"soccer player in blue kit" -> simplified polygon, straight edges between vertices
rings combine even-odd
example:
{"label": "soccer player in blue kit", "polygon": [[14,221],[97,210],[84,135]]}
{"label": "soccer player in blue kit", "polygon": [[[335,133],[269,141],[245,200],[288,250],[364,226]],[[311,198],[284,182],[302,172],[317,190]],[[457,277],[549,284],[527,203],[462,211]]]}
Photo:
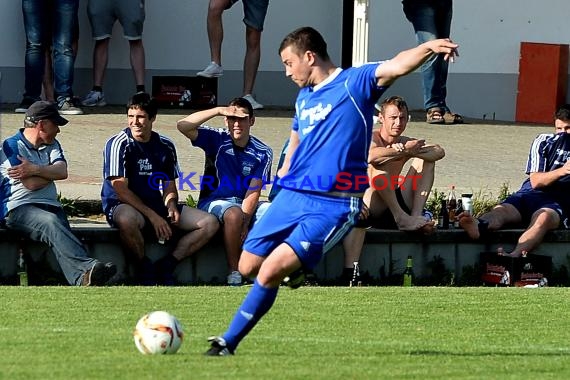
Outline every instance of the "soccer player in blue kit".
{"label": "soccer player in blue kit", "polygon": [[[103,209],[109,225],[118,228],[126,258],[133,264],[138,282],[142,285],[175,285],[174,270],[180,261],[196,252],[209,241],[219,228],[219,224],[214,217],[203,211],[180,204],[176,180],[180,174],[175,144],[167,137],[153,130],[153,125],[156,120],[158,110],[156,100],[146,93],[137,93],[130,98],[127,104],[127,127],[112,137],[106,142],[103,154],[103,184],[101,192]],[[145,242],[155,240],[169,240],[174,237],[174,232],[179,232],[173,250],[155,263],[145,252]]]}
{"label": "soccer player in blue kit", "polygon": [[256,277],[252,288],[242,303],[223,336],[208,338],[211,346],[205,354],[211,356],[232,355],[240,342],[273,305],[282,280],[301,268],[311,269],[315,267],[323,255],[345,236],[356,222],[361,209],[364,190],[368,187],[367,160],[372,133],[374,105],[387,88],[399,77],[408,74],[434,54],[444,54],[447,60],[455,56],[458,45],[447,39],[432,40],[400,53],[391,60],[345,69],[336,67],[327,53],[327,45],[320,33],[311,27],[302,27],[288,34],[281,43],[279,51],[286,73],[301,89],[296,101],[289,148],[283,166],[278,174],[282,188],[265,214],[250,232],[245,242],[239,264],[239,271],[246,276]]}
{"label": "soccer player in blue kit", "polygon": [[526,172],[529,176],[523,183],[520,189],[490,211],[476,218],[464,212],[458,216],[460,225],[472,239],[477,239],[488,230],[497,230],[506,225],[516,225],[522,223],[529,226],[520,237],[516,245],[511,252],[505,252],[503,248],[499,248],[497,254],[514,257],[524,256],[538,246],[548,231],[558,228],[570,228],[568,218],[570,214],[570,200],[568,196],[570,187],[570,104],[566,104],[559,107],[555,113],[554,120],[555,134],[541,134],[536,137],[531,146],[527,163]]}

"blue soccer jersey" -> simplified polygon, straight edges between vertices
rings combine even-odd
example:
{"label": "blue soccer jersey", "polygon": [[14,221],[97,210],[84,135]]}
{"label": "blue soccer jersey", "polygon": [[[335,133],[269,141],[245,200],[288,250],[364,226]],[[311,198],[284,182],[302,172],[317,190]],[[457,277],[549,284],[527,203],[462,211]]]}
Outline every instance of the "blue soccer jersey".
{"label": "blue soccer jersey", "polygon": [[166,186],[168,181],[175,181],[178,176],[179,171],[175,146],[170,139],[152,131],[150,142],[142,143],[133,139],[130,129],[126,128],[118,134],[110,138],[106,143],[104,151],[103,177],[104,181],[101,194],[104,212],[121,202],[112,186],[110,179],[114,177],[123,177],[127,179],[129,188],[135,194],[149,207],[162,216],[167,216],[167,210],[163,200],[162,191]]}
{"label": "blue soccer jersey", "polygon": [[[531,146],[527,162],[526,173],[529,174],[535,172],[549,172],[564,166],[570,155],[570,135],[563,132],[556,134],[542,134],[536,137]],[[566,176],[561,178],[554,183],[539,190],[566,197],[570,188],[570,176]],[[523,183],[521,187],[521,191],[528,191],[533,190],[528,177]]]}
{"label": "blue soccer jersey", "polygon": [[271,148],[252,135],[246,146],[242,148],[235,145],[226,129],[219,129],[203,126],[198,128],[198,137],[192,141],[193,145],[202,149],[214,164],[215,172],[211,174],[205,174],[201,180],[201,185],[212,192],[199,201],[199,207],[212,200],[236,197],[243,200],[249,188],[251,179],[262,179],[265,184],[270,179],[273,154]]}
{"label": "blue soccer jersey", "polygon": [[291,128],[298,133],[300,143],[291,158],[288,174],[279,180],[280,185],[285,188],[324,193],[363,193],[368,186],[367,169],[368,150],[370,146],[372,133],[374,105],[388,87],[378,87],[375,73],[378,63],[345,69],[338,69],[324,81],[314,87],[301,89],[295,104],[296,111]]}
{"label": "blue soccer jersey", "polygon": [[37,165],[44,166],[51,165],[59,161],[65,161],[65,159],[62,148],[57,139],[54,143],[36,148],[24,137],[22,128],[18,133],[4,141],[0,150],[0,219],[3,219],[9,211],[23,204],[36,203],[57,206],[61,206],[57,198],[57,192],[56,187],[53,181],[41,189],[31,190],[25,187],[20,180],[10,178],[6,172],[10,167],[22,164],[18,156],[23,157],[32,163]]}

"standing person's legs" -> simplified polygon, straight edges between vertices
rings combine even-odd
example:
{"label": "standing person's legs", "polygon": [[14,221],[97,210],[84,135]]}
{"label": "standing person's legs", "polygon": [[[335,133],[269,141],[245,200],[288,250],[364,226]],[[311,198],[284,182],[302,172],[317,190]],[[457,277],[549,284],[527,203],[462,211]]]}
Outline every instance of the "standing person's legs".
{"label": "standing person's legs", "polygon": [[47,101],[54,102],[55,100],[54,94],[53,77],[52,52],[50,47],[45,50],[45,66],[43,79],[42,84],[42,98]]}
{"label": "standing person's legs", "polygon": [[[442,0],[432,4],[410,1],[404,3],[404,12],[407,18],[413,25],[418,44],[439,38],[448,38],[450,33],[451,20],[452,16],[452,5],[450,0]],[[447,79],[448,65],[441,55],[435,55],[421,66],[424,96],[424,106],[426,110],[438,107],[446,111],[446,83]]]}
{"label": "standing person's legs", "polygon": [[221,50],[224,32],[223,29],[222,16],[223,12],[231,6],[237,0],[210,0],[207,15],[207,31],[209,43],[211,61],[221,66]]}
{"label": "standing person's legs", "polygon": [[20,206],[10,212],[6,218],[6,226],[11,229],[22,232],[28,236],[32,240],[44,243],[50,246],[69,284],[74,285],[81,285],[84,273],[92,269],[96,262],[96,260],[89,258],[82,244],[75,236],[72,232],[63,210],[52,205],[48,211],[42,206],[29,204]]}
{"label": "standing person's legs", "polygon": [[261,31],[246,25],[246,50],[243,68],[244,75],[243,82],[243,95],[252,94],[260,61],[260,49]]}
{"label": "standing person's legs", "polygon": [[53,52],[54,80],[54,92],[58,102],[63,98],[71,98],[73,95],[74,65],[75,57],[73,47],[77,26],[78,0],[55,0],[56,5],[53,16],[53,38],[52,42]]}
{"label": "standing person's legs", "polygon": [[96,39],[93,52],[93,85],[98,87],[102,89],[105,74],[108,62],[108,49],[110,41],[110,36],[102,39]]}
{"label": "standing person's legs", "polygon": [[137,91],[144,91],[145,81],[145,52],[143,42],[141,38],[136,40],[129,40],[130,50],[130,61],[133,72],[134,73],[135,83],[137,87]]}
{"label": "standing person's legs", "polygon": [[116,11],[119,21],[123,28],[124,37],[129,41],[130,53],[130,63],[134,75],[137,91],[144,91],[145,77],[145,52],[142,38],[145,16],[145,5],[144,0],[122,0],[116,2]]}
{"label": "standing person's legs", "polygon": [[248,0],[243,2],[244,16],[243,21],[246,26],[246,31],[245,35],[246,43],[246,51],[244,59],[243,71],[244,75],[243,82],[243,95],[252,105],[254,109],[262,109],[263,105],[253,98],[253,91],[259,66],[261,53],[260,54],[261,37],[268,8],[269,0]]}
{"label": "standing person's legs", "polygon": [[50,37],[48,29],[48,18],[45,17],[48,12],[48,2],[31,0],[22,0],[22,7],[24,26],[26,37],[25,68],[25,85],[24,100],[29,107],[34,101],[40,100],[41,94],[41,89],[45,67],[45,56],[47,47],[50,45]]}
{"label": "standing person's legs", "polygon": [[82,100],[82,104],[89,107],[98,106],[104,106],[107,104],[104,96],[103,87],[105,74],[108,62],[108,50],[113,27],[116,20],[115,9],[115,2],[112,0],[89,0],[87,6],[87,10],[93,38],[95,42],[93,50],[92,63],[93,68],[92,72],[93,86],[91,90]]}

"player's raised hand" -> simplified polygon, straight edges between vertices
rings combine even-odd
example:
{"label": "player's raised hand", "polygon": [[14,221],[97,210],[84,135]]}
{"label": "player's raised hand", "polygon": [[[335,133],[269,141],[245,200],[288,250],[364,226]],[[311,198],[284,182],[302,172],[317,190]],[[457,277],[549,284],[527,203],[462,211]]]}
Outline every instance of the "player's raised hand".
{"label": "player's raised hand", "polygon": [[426,42],[431,50],[435,53],[439,53],[444,54],[444,59],[454,63],[454,58],[459,56],[458,49],[459,45],[448,38],[444,39],[438,39]]}

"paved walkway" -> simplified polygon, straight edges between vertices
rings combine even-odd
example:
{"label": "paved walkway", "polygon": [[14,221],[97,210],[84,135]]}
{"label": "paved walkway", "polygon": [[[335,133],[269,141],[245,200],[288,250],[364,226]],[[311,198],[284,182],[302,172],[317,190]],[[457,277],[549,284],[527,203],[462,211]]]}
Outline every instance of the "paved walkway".
{"label": "paved walkway", "polygon": [[[479,120],[467,120],[469,124],[443,126],[424,123],[422,113],[414,112],[405,135],[426,139],[429,142],[439,143],[446,150],[446,157],[436,166],[435,188],[444,191],[452,184],[456,185],[458,192],[467,191],[476,193],[481,190],[496,195],[501,184],[508,182],[511,190],[516,190],[525,177],[524,172],[530,144],[537,134],[551,132],[554,127],[512,124]],[[62,131],[58,138],[64,148],[69,166],[69,179],[57,182],[58,188],[64,197],[71,199],[100,199],[100,189],[102,181],[102,150],[106,140],[126,126],[126,113],[124,107],[104,107],[95,109],[86,109],[86,115],[67,116],[70,122]],[[176,130],[176,121],[186,115],[183,110],[160,110],[153,128],[172,138],[177,146],[181,170],[186,173],[191,172],[201,173],[203,168],[203,151],[191,146],[190,142]],[[274,169],[283,143],[289,134],[292,111],[280,110],[264,110],[258,112],[252,133],[270,145],[274,151]],[[13,114],[11,105],[5,105],[0,113],[0,136],[2,140],[16,132],[22,126],[23,114]],[[210,125],[223,127],[223,118],[216,118]],[[181,195],[181,199],[190,192],[186,188]]]}

